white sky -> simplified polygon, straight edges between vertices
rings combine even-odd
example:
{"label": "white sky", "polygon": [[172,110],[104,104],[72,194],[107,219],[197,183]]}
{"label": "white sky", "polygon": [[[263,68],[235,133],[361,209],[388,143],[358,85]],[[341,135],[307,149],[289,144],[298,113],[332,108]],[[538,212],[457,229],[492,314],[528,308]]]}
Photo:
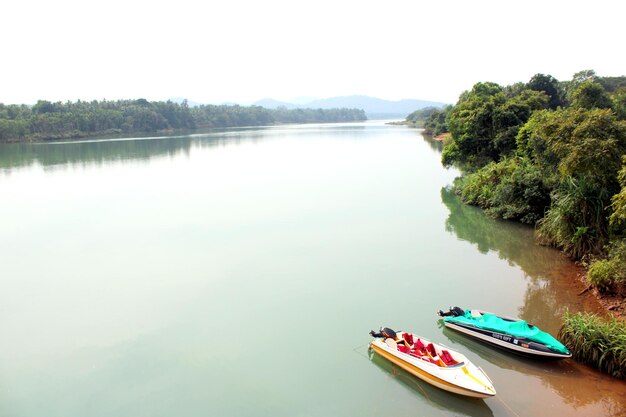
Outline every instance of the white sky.
{"label": "white sky", "polygon": [[504,85],[527,80],[539,71],[565,81],[581,69],[595,69],[598,74],[609,76],[626,75],[626,58],[624,54],[626,3],[621,1],[481,0],[382,1],[324,0],[307,1],[287,0],[162,1],[158,0],[54,1],[9,0],[1,6],[0,103],[34,103],[38,99],[54,100],[144,98],[156,101],[180,96],[203,103],[249,102],[268,97],[285,100],[300,96],[325,97],[362,94],[393,100],[408,98],[455,102],[459,94],[479,81],[494,81]]}

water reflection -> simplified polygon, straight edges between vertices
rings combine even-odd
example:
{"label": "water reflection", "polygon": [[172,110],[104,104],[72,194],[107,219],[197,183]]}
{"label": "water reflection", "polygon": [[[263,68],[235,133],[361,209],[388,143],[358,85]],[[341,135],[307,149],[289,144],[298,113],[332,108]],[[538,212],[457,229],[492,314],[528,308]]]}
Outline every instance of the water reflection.
{"label": "water reflection", "polygon": [[6,144],[0,145],[0,171],[8,172],[12,169],[31,166],[37,164],[47,169],[63,166],[80,165],[103,165],[111,162],[143,160],[166,156],[172,157],[183,154],[188,155],[192,147],[208,148],[244,142],[260,140],[262,135],[252,133],[233,137],[225,133],[220,134],[170,137],[80,141],[74,142],[38,143],[30,144]]}
{"label": "water reflection", "polygon": [[[584,286],[577,278],[582,269],[554,250],[536,244],[533,235],[533,229],[516,223],[491,219],[481,209],[464,204],[449,188],[442,188],[441,200],[449,210],[449,215],[445,223],[445,230],[456,235],[458,239],[472,243],[481,253],[494,252],[502,259],[522,270],[527,281],[524,302],[519,308],[519,317],[540,327],[545,331],[557,336],[564,311],[603,311],[595,298],[590,294],[579,295]],[[615,380],[590,368],[570,360],[555,362],[535,362],[502,352],[449,331],[443,331],[453,343],[463,345],[498,367],[538,377],[542,383],[558,394],[565,402],[577,408],[586,407],[601,407],[606,415],[626,415],[626,393],[623,382]],[[605,394],[601,397],[597,396],[598,391]]]}
{"label": "water reflection", "polygon": [[435,140],[433,136],[432,135],[428,135],[421,132],[424,139],[427,144],[434,150],[440,154],[442,153],[443,149],[443,142],[438,140]]}
{"label": "water reflection", "polygon": [[268,137],[278,137],[297,133],[299,137],[327,135],[362,138],[365,133],[375,136],[384,125],[347,124],[321,124],[219,129],[190,134],[180,135],[108,138],[37,143],[0,144],[0,172],[8,173],[12,169],[31,166],[37,164],[48,170],[64,166],[79,165],[101,165],[111,162],[146,160],[166,156],[172,157],[183,154],[188,155],[193,147],[206,148],[260,141]]}
{"label": "water reflection", "polygon": [[542,329],[551,333],[558,333],[562,316],[565,311],[601,311],[600,307],[596,299],[588,295],[578,296],[583,286],[577,279],[577,275],[582,272],[580,268],[553,249],[538,245],[534,240],[532,228],[514,222],[491,219],[479,208],[466,205],[448,188],[442,188],[441,199],[450,212],[445,224],[445,230],[456,235],[460,239],[474,244],[481,253],[496,252],[498,257],[521,269],[528,281],[524,304],[520,307],[519,316],[531,323],[539,325]]}
{"label": "water reflection", "polygon": [[483,400],[468,398],[449,393],[433,386],[415,377],[378,355],[373,350],[369,350],[369,355],[370,361],[396,381],[397,381],[410,391],[423,398],[432,406],[440,410],[449,411],[456,415],[488,417],[495,415],[490,408]]}

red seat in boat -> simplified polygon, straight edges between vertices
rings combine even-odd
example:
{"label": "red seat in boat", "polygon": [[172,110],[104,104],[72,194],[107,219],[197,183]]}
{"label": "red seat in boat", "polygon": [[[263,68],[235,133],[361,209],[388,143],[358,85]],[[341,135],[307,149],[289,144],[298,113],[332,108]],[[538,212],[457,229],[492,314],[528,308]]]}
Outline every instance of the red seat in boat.
{"label": "red seat in boat", "polygon": [[419,338],[418,338],[413,345],[413,348],[418,351],[423,353],[425,346]]}
{"label": "red seat in boat", "polygon": [[410,349],[403,344],[398,344],[398,350],[401,352],[405,353],[409,353],[410,351]]}
{"label": "red seat in boat", "polygon": [[412,334],[408,333],[404,333],[403,335],[403,339],[410,345],[413,345],[414,341],[412,340],[414,339]]}
{"label": "red seat in boat", "polygon": [[437,362],[433,359],[427,355],[423,355],[411,353],[411,355],[421,359],[427,362],[434,363],[432,364],[437,364]]}
{"label": "red seat in boat", "polygon": [[442,350],[440,358],[446,365],[447,366],[451,366],[457,364],[458,364],[458,362],[452,358],[451,354],[446,350]]}
{"label": "red seat in boat", "polygon": [[425,346],[422,341],[418,338],[418,339],[414,341],[411,351],[409,351],[409,355],[416,357],[428,362],[436,364],[438,363],[429,356],[427,354],[425,350]]}
{"label": "red seat in boat", "polygon": [[447,366],[445,362],[440,358],[433,344],[429,343],[426,347],[426,353],[433,359],[433,363],[435,363],[440,366]]}

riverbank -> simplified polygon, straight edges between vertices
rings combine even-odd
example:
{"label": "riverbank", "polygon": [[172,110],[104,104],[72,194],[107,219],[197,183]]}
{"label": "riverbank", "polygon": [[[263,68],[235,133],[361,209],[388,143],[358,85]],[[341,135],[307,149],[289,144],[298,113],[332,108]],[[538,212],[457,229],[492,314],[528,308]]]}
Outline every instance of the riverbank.
{"label": "riverbank", "polygon": [[444,143],[448,141],[451,137],[451,134],[447,132],[433,137],[434,140],[439,141]]}
{"label": "riverbank", "polygon": [[[578,311],[585,312],[591,319],[568,321],[569,314],[574,312],[568,309],[558,314],[560,322],[567,325],[555,330],[554,334],[560,331],[586,338],[581,342],[571,343],[570,337],[567,344],[577,360],[618,378],[623,378],[620,372],[614,372],[618,362],[626,355],[622,353],[616,359],[606,343],[594,345],[602,358],[611,356],[613,364],[608,367],[594,357],[589,358],[588,352],[582,347],[600,340],[611,340],[610,331],[624,326],[626,315],[626,303],[623,297],[601,292],[592,286],[587,278],[588,270],[578,262],[573,270],[566,268],[561,272],[567,278],[561,281],[562,285],[556,293],[559,303],[573,293],[581,307]],[[502,178],[507,176],[507,169],[494,169],[494,164],[490,164],[492,170],[483,175],[474,173],[470,174],[470,180],[455,181],[456,192],[465,203],[482,207],[491,217],[515,220],[526,220],[520,222],[532,225],[532,219],[515,218],[517,211],[506,211],[500,208],[510,209],[511,205],[501,204],[502,196],[523,195],[534,187],[533,178],[526,172],[522,175],[512,176],[513,180],[500,184]],[[445,146],[452,143],[452,133],[446,133],[434,136],[428,135],[428,140]],[[598,333],[595,339],[577,327],[587,322],[592,320]],[[621,352],[626,351],[626,347],[620,340],[610,345]],[[516,160],[512,160],[513,169],[517,169]],[[499,193],[500,199],[491,200]],[[617,324],[603,325],[604,322]]]}
{"label": "riverbank", "polygon": [[[580,263],[574,263],[576,266],[575,270],[567,272],[570,282],[575,285],[580,296],[586,295],[587,297],[591,297],[595,300],[601,308],[589,310],[596,314],[605,315],[611,315],[621,319],[626,319],[626,299],[618,294],[603,293],[592,285],[587,278],[588,268]],[[445,133],[435,136],[429,135],[425,132],[422,132],[424,139],[431,143],[436,144],[440,146],[451,139],[451,133]]]}
{"label": "riverbank", "polygon": [[599,303],[603,306],[605,312],[621,320],[626,321],[626,300],[622,296],[614,294],[608,294],[600,292],[597,288],[592,287],[587,281],[586,275],[581,279],[588,287],[583,291],[589,291],[597,298]]}

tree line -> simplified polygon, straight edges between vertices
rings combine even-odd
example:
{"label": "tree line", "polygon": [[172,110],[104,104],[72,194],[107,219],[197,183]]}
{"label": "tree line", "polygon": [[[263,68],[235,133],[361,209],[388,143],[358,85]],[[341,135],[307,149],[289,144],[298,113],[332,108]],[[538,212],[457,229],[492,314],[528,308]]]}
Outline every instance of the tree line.
{"label": "tree line", "polygon": [[186,100],[181,103],[156,101],[138,100],[55,102],[40,100],[34,105],[7,105],[0,103],[0,142],[79,138],[103,135],[150,133],[162,131],[271,125],[292,123],[345,122],[362,121],[367,119],[363,110],[357,109],[268,109],[258,106],[220,105],[205,105],[190,107]]}
{"label": "tree line", "polygon": [[412,115],[423,119],[424,128],[436,134],[449,132],[450,136],[445,144],[442,156],[443,165],[458,165],[465,174],[454,182],[454,190],[464,202],[482,207],[490,216],[518,221],[535,226],[537,238],[543,243],[559,248],[572,258],[590,263],[588,279],[602,291],[626,294],[626,77],[599,77],[592,69],[576,73],[570,81],[559,81],[550,75],[536,74],[527,82],[504,86],[489,82],[481,82],[461,94],[456,105]]}
{"label": "tree line", "polygon": [[437,107],[426,107],[413,112],[406,117],[407,124],[417,127],[424,128],[424,133],[433,136],[437,136],[447,132],[446,116],[448,111],[453,107],[449,105],[442,109]]}

